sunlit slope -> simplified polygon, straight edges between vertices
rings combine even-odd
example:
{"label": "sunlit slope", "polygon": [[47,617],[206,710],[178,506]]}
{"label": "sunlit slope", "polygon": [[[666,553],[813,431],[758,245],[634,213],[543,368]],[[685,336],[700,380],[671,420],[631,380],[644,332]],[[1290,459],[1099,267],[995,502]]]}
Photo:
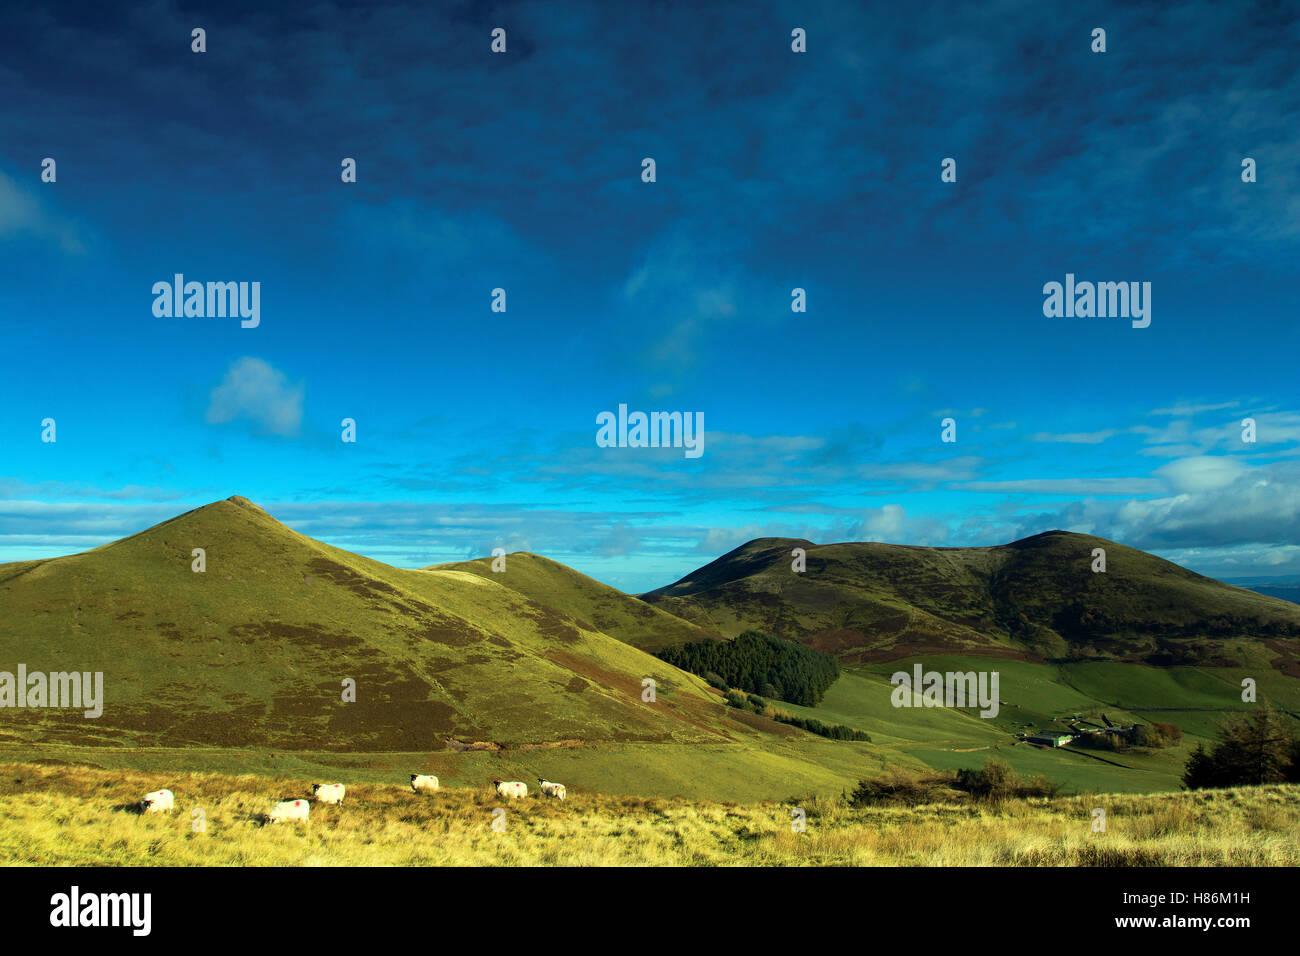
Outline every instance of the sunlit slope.
{"label": "sunlit slope", "polygon": [[[102,718],[87,721],[78,710],[0,710],[0,739],[162,746],[208,745],[327,750],[435,750],[454,742],[516,745],[559,740],[717,742],[733,740],[723,708],[698,680],[490,579],[459,571],[404,571],[336,549],[292,531],[242,497],[209,505],[97,550],[52,560],[0,565],[0,670],[103,671],[106,702]],[[657,680],[657,703],[641,702],[642,678]],[[190,570],[196,547],[206,551],[206,572]],[[356,681],[356,702],[340,700],[346,679]]]}
{"label": "sunlit slope", "polygon": [[[1300,606],[1208,579],[1153,555],[1100,538],[1056,530],[1002,546],[982,548],[931,548],[869,543],[818,545],[795,539],[757,539],[733,551],[671,585],[641,596],[645,601],[730,637],[748,628],[760,628],[837,654],[846,661],[882,660],[917,653],[973,653],[1034,658],[1108,658],[1164,664],[1189,663],[1236,664],[1261,662],[1300,675]],[[807,571],[796,573],[791,568],[794,548],[806,550]],[[1093,573],[1094,549],[1105,550],[1106,572]]]}
{"label": "sunlit slope", "polygon": [[492,558],[434,566],[429,571],[461,571],[474,574],[510,588],[540,603],[557,610],[605,634],[652,653],[673,644],[705,640],[717,635],[591,578],[558,562],[527,552],[506,555],[503,572],[492,572]]}

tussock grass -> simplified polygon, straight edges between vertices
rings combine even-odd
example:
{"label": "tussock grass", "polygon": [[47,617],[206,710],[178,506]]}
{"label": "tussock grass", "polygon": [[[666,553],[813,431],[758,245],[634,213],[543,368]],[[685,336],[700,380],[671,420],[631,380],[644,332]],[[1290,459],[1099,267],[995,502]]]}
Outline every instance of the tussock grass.
{"label": "tussock grass", "polygon": [[[791,832],[791,803],[739,804],[577,793],[561,804],[534,796],[511,803],[486,790],[446,789],[430,796],[385,784],[351,784],[344,807],[313,806],[309,825],[262,826],[257,818],[279,799],[307,796],[309,781],[214,774],[157,775],[86,768],[0,764],[0,857],[16,865],[232,865],[255,866],[372,865],[641,865],[1200,866],[1300,866],[1300,787],[1289,785],[1158,795],[1109,795],[1010,801],[989,805],[952,800],[913,808],[885,807],[852,808],[829,796],[799,802],[807,812],[807,833]],[[175,792],[177,809],[174,815],[139,815],[126,808],[147,791],[166,785]],[[505,833],[491,831],[491,811],[500,805],[507,812]],[[1093,808],[1106,809],[1106,833],[1091,832]],[[191,813],[196,806],[205,810],[206,833],[193,832]]]}

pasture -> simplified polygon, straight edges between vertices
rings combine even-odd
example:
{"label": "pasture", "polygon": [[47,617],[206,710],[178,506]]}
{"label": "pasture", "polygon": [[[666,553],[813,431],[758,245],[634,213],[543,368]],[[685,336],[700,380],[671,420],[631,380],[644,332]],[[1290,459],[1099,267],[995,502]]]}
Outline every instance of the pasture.
{"label": "pasture", "polygon": [[[1300,866],[1300,787],[1292,785],[1159,795],[1094,795],[976,804],[957,796],[918,807],[850,807],[835,793],[790,802],[740,803],[614,796],[572,789],[565,803],[534,797],[506,803],[484,787],[415,794],[404,784],[348,783],[344,807],[312,806],[309,823],[263,826],[258,818],[277,800],[306,795],[310,780],[198,773],[167,776],[66,766],[0,764],[0,855],[15,865],[280,866],[375,865],[828,866],[1112,866]],[[145,791],[168,785],[176,795],[175,814],[141,816],[129,808]],[[794,832],[791,821],[796,804],[807,813],[806,833]],[[1093,809],[1106,809],[1107,831],[1093,832]],[[505,808],[505,829],[492,830],[492,810]],[[194,808],[203,809],[203,832],[197,832]]]}

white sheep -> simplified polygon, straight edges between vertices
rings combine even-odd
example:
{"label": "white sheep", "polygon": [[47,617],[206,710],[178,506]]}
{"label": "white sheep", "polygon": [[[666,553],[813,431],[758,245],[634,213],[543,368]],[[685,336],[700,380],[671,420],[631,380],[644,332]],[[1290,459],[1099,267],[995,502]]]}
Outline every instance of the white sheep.
{"label": "white sheep", "polygon": [[505,782],[495,779],[492,782],[498,794],[503,797],[514,799],[523,798],[527,796],[528,790],[526,783],[515,781]]}
{"label": "white sheep", "polygon": [[561,800],[566,800],[567,793],[565,785],[548,781],[538,778],[538,783],[541,791],[545,796]]}
{"label": "white sheep", "polygon": [[313,784],[312,789],[313,798],[319,803],[341,805],[345,795],[345,786],[339,782],[334,784]]}
{"label": "white sheep", "polygon": [[141,809],[143,813],[172,812],[174,808],[174,795],[169,789],[162,789],[145,794],[141,802]]}
{"label": "white sheep", "polygon": [[411,774],[410,779],[412,790],[417,792],[422,791],[434,792],[439,789],[439,780],[435,775]]}
{"label": "white sheep", "polygon": [[310,802],[299,799],[290,801],[285,801],[275,804],[265,818],[267,823],[277,823],[289,821],[297,821],[308,822]]}

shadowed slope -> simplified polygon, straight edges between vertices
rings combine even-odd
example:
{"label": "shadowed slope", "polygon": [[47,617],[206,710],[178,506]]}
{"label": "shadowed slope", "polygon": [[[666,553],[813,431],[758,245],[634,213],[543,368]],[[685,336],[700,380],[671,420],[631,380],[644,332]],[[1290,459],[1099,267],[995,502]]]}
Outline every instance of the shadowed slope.
{"label": "shadowed slope", "polygon": [[[1281,655],[1275,666],[1292,667],[1300,635],[1300,607],[1215,581],[1144,552],[1093,536],[1053,531],[1002,546],[983,548],[930,548],[871,543],[813,544],[793,539],[757,539],[668,586],[641,596],[649,603],[730,637],[752,627],[795,639],[853,661],[885,659],[912,653],[962,652],[1029,657],[1111,657],[1156,663],[1211,662],[1232,651],[1224,642],[1251,641]],[[791,551],[798,546],[807,551],[807,571],[791,571]],[[1092,572],[1094,548],[1106,549],[1107,572]]]}
{"label": "shadowed slope", "polygon": [[507,555],[504,572],[491,572],[492,558],[433,566],[425,570],[461,571],[475,574],[503,585],[585,623],[590,627],[648,652],[654,652],[670,645],[716,638],[715,634],[547,558],[524,552]]}

